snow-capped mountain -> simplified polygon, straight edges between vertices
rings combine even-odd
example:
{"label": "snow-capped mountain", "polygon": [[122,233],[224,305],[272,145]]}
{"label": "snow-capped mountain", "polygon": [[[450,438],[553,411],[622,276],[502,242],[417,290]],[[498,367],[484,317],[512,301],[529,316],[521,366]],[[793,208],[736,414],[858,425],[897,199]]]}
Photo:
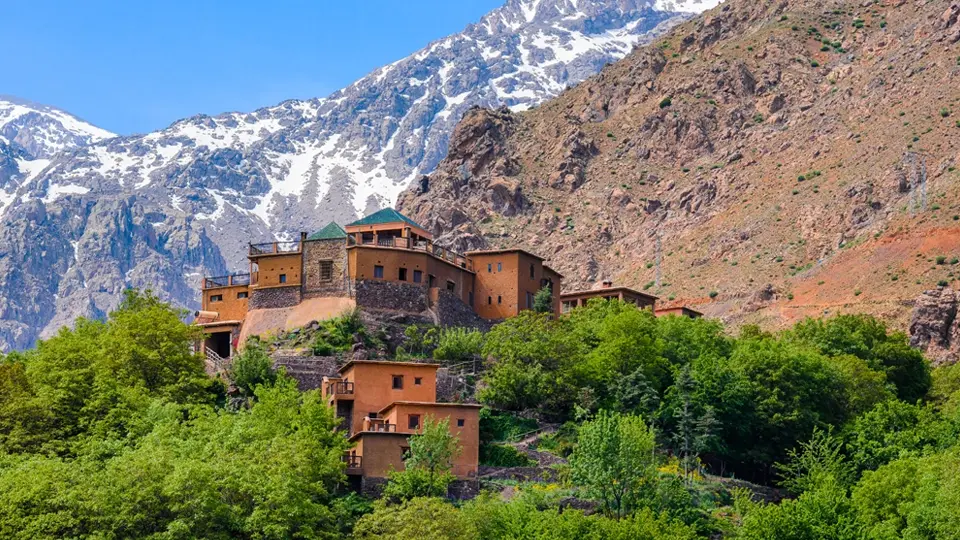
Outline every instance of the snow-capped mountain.
{"label": "snow-capped mountain", "polygon": [[13,199],[17,188],[39,174],[50,162],[50,158],[62,151],[76,148],[111,138],[114,134],[83,121],[66,112],[49,106],[33,103],[9,96],[0,95],[0,213]]}
{"label": "snow-capped mountain", "polygon": [[0,256],[0,348],[29,346],[44,329],[49,332],[79,315],[99,316],[116,305],[118,293],[128,286],[150,287],[186,307],[195,305],[200,275],[244,268],[247,240],[291,237],[303,230],[314,230],[330,220],[347,221],[390,204],[413,179],[432,170],[445,155],[450,134],[463,113],[472,106],[530,108],[586,78],[695,13],[718,4],[720,0],[507,0],[506,4],[458,34],[436,41],[414,54],[380,69],[326,98],[289,101],[253,112],[191,117],[151,134],[106,139],[63,151],[42,167],[22,169],[16,190],[0,196]]}

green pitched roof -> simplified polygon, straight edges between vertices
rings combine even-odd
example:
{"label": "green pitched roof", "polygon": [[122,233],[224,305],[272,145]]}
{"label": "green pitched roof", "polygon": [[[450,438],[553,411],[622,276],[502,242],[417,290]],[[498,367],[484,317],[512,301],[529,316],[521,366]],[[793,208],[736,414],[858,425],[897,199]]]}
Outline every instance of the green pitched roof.
{"label": "green pitched roof", "polygon": [[405,222],[415,227],[423,229],[423,227],[404,215],[392,208],[385,208],[366,217],[348,224],[347,226],[358,226],[400,222]]}
{"label": "green pitched roof", "polygon": [[311,241],[315,240],[319,240],[342,239],[347,237],[347,233],[341,226],[334,222],[331,222],[322,229],[310,235],[307,239]]}

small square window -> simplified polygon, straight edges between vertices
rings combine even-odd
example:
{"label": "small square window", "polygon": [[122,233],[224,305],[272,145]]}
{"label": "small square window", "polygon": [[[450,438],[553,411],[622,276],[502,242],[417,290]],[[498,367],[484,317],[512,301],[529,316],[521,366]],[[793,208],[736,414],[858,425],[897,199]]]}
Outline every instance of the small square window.
{"label": "small square window", "polygon": [[407,281],[407,269],[405,268],[399,268],[398,275],[398,280],[401,281]]}
{"label": "small square window", "polygon": [[371,412],[366,416],[371,419],[377,419],[378,417],[378,413],[376,412]]}
{"label": "small square window", "polygon": [[456,284],[452,281],[447,280],[446,286],[447,290],[451,292],[455,292],[456,286]]}
{"label": "small square window", "polygon": [[245,291],[243,292],[238,292],[237,295],[237,299],[244,299],[248,298],[249,294],[249,293]]}
{"label": "small square window", "polygon": [[217,294],[219,295],[211,295],[210,298],[210,302],[222,302],[223,298],[222,294]]}
{"label": "small square window", "polygon": [[500,296],[498,296],[498,305],[502,304],[502,297]]}
{"label": "small square window", "polygon": [[333,280],[333,261],[325,260],[320,262],[320,280],[324,282],[329,282]]}
{"label": "small square window", "polygon": [[492,263],[488,263],[488,273],[492,272]]}
{"label": "small square window", "polygon": [[384,267],[379,265],[375,265],[374,270],[374,277],[380,279],[382,279],[384,275]]}
{"label": "small square window", "polygon": [[492,305],[492,297],[488,296],[488,305]]}
{"label": "small square window", "polygon": [[422,377],[415,377],[414,385],[418,386],[422,385]]}
{"label": "small square window", "polygon": [[497,270],[498,272],[502,272],[502,263],[498,262],[497,265]]}
{"label": "small square window", "polygon": [[392,381],[392,388],[395,389],[402,389],[403,387],[403,376],[401,375],[394,375]]}
{"label": "small square window", "polygon": [[414,270],[413,275],[413,282],[416,283],[421,283],[422,281],[422,275],[423,275],[422,271],[418,270]]}
{"label": "small square window", "polygon": [[420,429],[420,415],[415,415],[411,414],[408,418],[408,429]]}
{"label": "small square window", "polygon": [[285,274],[280,274],[279,277],[279,282],[282,284],[287,282],[287,275]]}
{"label": "small square window", "polygon": [[457,427],[464,427],[465,425],[465,419],[461,418],[460,418],[458,419],[457,420]]}

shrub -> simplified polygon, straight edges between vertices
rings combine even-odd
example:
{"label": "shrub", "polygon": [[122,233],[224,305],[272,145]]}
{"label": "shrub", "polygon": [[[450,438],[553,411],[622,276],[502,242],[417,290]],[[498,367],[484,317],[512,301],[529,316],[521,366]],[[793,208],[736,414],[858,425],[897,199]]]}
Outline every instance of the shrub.
{"label": "shrub", "polygon": [[435,359],[442,360],[451,363],[467,362],[481,356],[485,338],[483,333],[477,330],[458,327],[445,329],[440,332],[436,347],[433,355]]}
{"label": "shrub", "polygon": [[230,377],[234,384],[247,396],[253,396],[255,387],[262,384],[272,385],[276,380],[276,374],[273,368],[273,361],[260,343],[250,339],[242,352],[235,357],[230,368]]}
{"label": "shrub", "polygon": [[946,257],[941,255],[936,257],[936,264],[939,265],[944,265],[946,262]]}
{"label": "shrub", "polygon": [[512,446],[493,444],[489,444],[480,446],[479,460],[481,465],[495,467],[531,467],[536,465],[536,462]]}
{"label": "shrub", "polygon": [[662,109],[669,107],[672,105],[672,98],[670,97],[666,97],[660,101],[659,106]]}
{"label": "shrub", "polygon": [[720,294],[716,291],[711,291],[709,294],[710,299],[714,299]]}

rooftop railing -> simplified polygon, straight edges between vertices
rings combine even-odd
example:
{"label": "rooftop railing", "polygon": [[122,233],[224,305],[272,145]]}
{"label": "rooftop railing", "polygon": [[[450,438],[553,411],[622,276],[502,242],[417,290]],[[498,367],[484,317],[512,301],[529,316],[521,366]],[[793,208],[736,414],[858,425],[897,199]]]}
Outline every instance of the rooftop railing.
{"label": "rooftop railing", "polygon": [[245,286],[251,284],[251,275],[247,273],[245,274],[236,274],[224,276],[212,277],[204,278],[203,287],[205,289],[234,286]]}
{"label": "rooftop railing", "polygon": [[269,243],[249,244],[249,256],[255,256],[277,254],[292,254],[299,253],[301,249],[300,242],[273,242]]}
{"label": "rooftop railing", "polygon": [[468,270],[473,271],[473,265],[471,260],[464,255],[435,245],[424,240],[415,241],[411,238],[399,237],[378,237],[375,239],[369,237],[363,238],[358,242],[354,236],[350,235],[347,240],[348,246],[373,246],[400,249],[404,249],[424,252],[455,265]]}

